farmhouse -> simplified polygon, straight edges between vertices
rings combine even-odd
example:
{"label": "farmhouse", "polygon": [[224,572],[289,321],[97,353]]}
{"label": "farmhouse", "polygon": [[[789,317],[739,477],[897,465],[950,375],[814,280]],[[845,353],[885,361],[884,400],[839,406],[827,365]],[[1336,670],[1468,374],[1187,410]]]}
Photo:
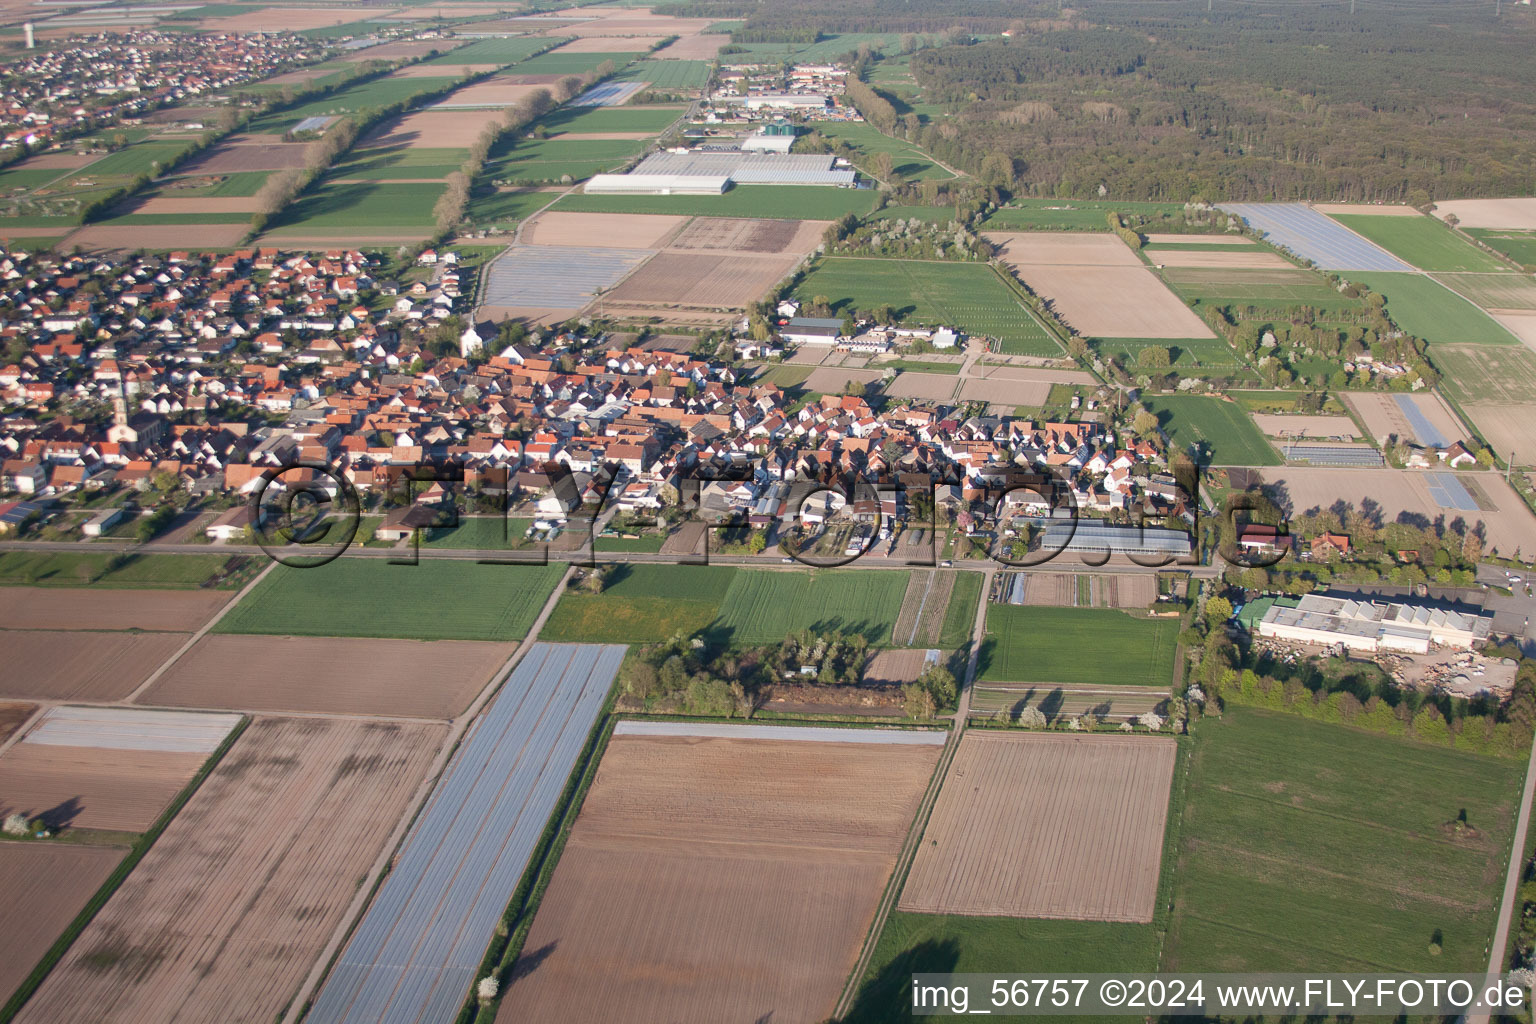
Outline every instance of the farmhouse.
{"label": "farmhouse", "polygon": [[1467,648],[1488,638],[1493,616],[1475,612],[1463,612],[1404,602],[1381,603],[1315,594],[1302,597],[1295,607],[1272,605],[1258,623],[1259,636],[1330,646],[1341,643],[1352,650],[1371,652],[1382,650],[1427,653],[1432,645]]}

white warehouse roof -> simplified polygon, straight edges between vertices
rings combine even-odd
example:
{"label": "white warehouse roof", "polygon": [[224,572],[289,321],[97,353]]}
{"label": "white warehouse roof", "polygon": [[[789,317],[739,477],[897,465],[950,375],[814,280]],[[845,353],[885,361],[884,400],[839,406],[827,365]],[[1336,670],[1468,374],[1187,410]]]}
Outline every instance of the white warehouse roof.
{"label": "white warehouse roof", "polygon": [[682,153],[658,152],[646,157],[635,169],[636,174],[664,174],[694,176],[725,175],[738,184],[788,184],[853,185],[856,175],[852,170],[834,170],[834,156],[827,154],[795,154],[739,152],[696,152]]}
{"label": "white warehouse roof", "polygon": [[596,174],[587,181],[584,191],[588,194],[607,194],[630,193],[653,194],[721,194],[730,186],[731,178],[723,175],[689,175],[654,173],[633,173],[629,174]]}

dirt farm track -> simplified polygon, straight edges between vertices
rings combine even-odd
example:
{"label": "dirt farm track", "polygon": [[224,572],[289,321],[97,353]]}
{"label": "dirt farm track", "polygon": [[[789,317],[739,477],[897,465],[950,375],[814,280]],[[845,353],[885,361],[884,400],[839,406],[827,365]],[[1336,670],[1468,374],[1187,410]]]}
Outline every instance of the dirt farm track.
{"label": "dirt farm track", "polygon": [[966,733],[948,773],[898,904],[902,910],[932,913],[1148,922],[1152,921],[1176,747],[1172,739],[1057,733],[1006,733],[973,729]]}
{"label": "dirt farm track", "polygon": [[269,1024],[279,1017],[329,936],[445,736],[445,727],[316,719],[257,719],[247,729],[14,1019],[25,1022],[91,1021],[95,1024],[170,1024],[184,1022]]}
{"label": "dirt farm track", "polygon": [[629,1024],[737,1021],[812,1022],[827,1018],[858,953],[881,892],[941,748],[935,745],[614,735],[533,925],[497,1021],[624,1020]]}

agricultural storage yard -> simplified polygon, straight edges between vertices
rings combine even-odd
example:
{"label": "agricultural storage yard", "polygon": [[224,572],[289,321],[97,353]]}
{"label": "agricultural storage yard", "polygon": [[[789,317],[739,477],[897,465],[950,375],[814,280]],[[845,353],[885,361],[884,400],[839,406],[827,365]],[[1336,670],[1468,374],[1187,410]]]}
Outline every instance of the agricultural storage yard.
{"label": "agricultural storage yard", "polygon": [[620,646],[539,644],[533,645],[455,753],[379,889],[319,993],[306,1020],[318,1023],[451,1022],[466,1000],[492,936],[557,803],[609,691],[625,650]]}
{"label": "agricultural storage yard", "polygon": [[511,644],[444,640],[432,642],[370,638],[210,635],[201,640],[138,699],[139,703],[166,706],[228,708],[270,712],[310,712],[450,719],[461,713],[516,648]]}
{"label": "agricultural storage yard", "polygon": [[1337,221],[1305,204],[1295,203],[1221,203],[1219,209],[1240,216],[1269,242],[1282,247],[1326,270],[1349,271],[1409,271],[1413,268],[1371,241],[1351,231]]}
{"label": "agricultural storage yard", "polygon": [[0,696],[47,700],[81,700],[112,701],[126,697],[190,638],[190,634],[163,632],[113,632],[7,629],[0,633],[6,656],[0,660]]}
{"label": "agricultural storage yard", "polygon": [[[1161,969],[1173,971],[1482,971],[1487,965],[1486,943],[1494,927],[1496,880],[1503,878],[1522,765],[1250,708],[1230,708],[1220,720],[1205,719],[1193,738],[1190,778],[1174,880],[1173,915]],[[1454,824],[1463,812],[1469,829],[1458,832]]]}
{"label": "agricultural storage yard", "polygon": [[1180,395],[1149,398],[1144,403],[1158,417],[1160,425],[1178,450],[1197,452],[1197,461],[1204,465],[1260,466],[1280,464],[1280,457],[1239,404],[1205,396]]}
{"label": "agricultural storage yard", "polygon": [[848,730],[620,723],[611,739],[503,997],[499,1021],[616,1019],[663,1022],[742,1020],[811,1021],[826,1019],[853,963],[940,751],[944,734]]}
{"label": "agricultural storage yard", "polygon": [[[1431,523],[1443,518],[1447,525],[1461,521],[1470,526],[1483,523],[1487,550],[1512,555],[1516,548],[1527,552],[1536,550],[1536,521],[1499,472],[1451,471],[1444,473],[1479,506],[1475,511],[1438,501],[1434,486],[1442,474],[1408,470],[1382,469],[1336,469],[1309,467],[1288,467],[1261,471],[1266,491],[1280,494],[1282,506],[1298,512],[1329,508],[1339,501],[1373,509],[1380,523],[1423,520]],[[1460,498],[1454,488],[1441,493]]]}
{"label": "agricultural storage yard", "polygon": [[219,633],[247,633],[307,636],[367,636],[432,640],[519,640],[525,635],[565,568],[559,565],[494,565],[423,558],[417,565],[392,565],[382,559],[340,558],[319,568],[297,569],[279,565],[216,626]]}
{"label": "agricultural storage yard", "polygon": [[1173,678],[1175,649],[1180,628],[1179,618],[1139,618],[1118,610],[1090,608],[1035,607],[994,604],[987,609],[987,636],[981,651],[979,679],[1003,682],[1095,683],[1111,680],[1120,685],[1169,686]]}
{"label": "agricultural storage yard", "polygon": [[967,333],[998,338],[1003,353],[1058,357],[1062,351],[1044,327],[990,267],[986,264],[869,258],[832,257],[821,260],[796,285],[795,296],[805,302],[819,295],[827,296],[838,314],[890,305],[900,319],[909,323],[953,327]]}
{"label": "agricultural storage yard", "polygon": [[1392,435],[1424,446],[1446,447],[1456,441],[1466,439],[1466,433],[1449,407],[1437,394],[1430,392],[1412,395],[1356,392],[1343,394],[1341,398],[1363,422],[1372,437],[1379,443],[1384,443]]}
{"label": "agricultural storage yard", "polygon": [[184,1022],[267,1024],[281,1014],[337,925],[361,877],[373,861],[447,732],[438,725],[274,718],[252,722],[15,1018],[19,1021],[93,1020],[102,1024]]}
{"label": "agricultural storage yard", "polygon": [[140,832],[147,830],[240,721],[237,715],[108,708],[56,707],[47,711],[30,731],[0,757],[0,815],[19,812],[30,818],[41,816],[54,828],[72,827]]}
{"label": "agricultural storage yard", "polygon": [[1172,738],[999,732],[971,729],[964,735],[920,844],[898,904],[903,911],[1115,921],[1150,922],[1153,916],[1176,747]]}
{"label": "agricultural storage yard", "polygon": [[1214,337],[1210,329],[1159,280],[1118,237],[1111,234],[1005,233],[990,232],[982,236],[1001,249],[999,258],[1034,292],[1051,302],[1055,311],[1079,334],[1094,338],[1199,339]]}
{"label": "agricultural storage yard", "polygon": [[0,619],[11,629],[193,631],[210,619],[230,598],[229,592],[208,589],[192,590],[138,590],[105,588],[69,589],[19,587],[0,587]]}
{"label": "agricultural storage yard", "polygon": [[126,854],[126,847],[28,843],[0,840],[0,899],[6,908],[6,927],[0,931],[0,999],[10,996],[96,892]]}

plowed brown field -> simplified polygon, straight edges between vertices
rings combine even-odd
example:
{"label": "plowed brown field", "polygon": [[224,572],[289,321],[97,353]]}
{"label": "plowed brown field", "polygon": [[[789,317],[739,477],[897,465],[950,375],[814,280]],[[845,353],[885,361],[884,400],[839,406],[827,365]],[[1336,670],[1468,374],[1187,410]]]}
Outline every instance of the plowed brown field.
{"label": "plowed brown field", "polygon": [[830,222],[810,220],[802,221],[767,219],[712,218],[702,217],[695,219],[672,243],[671,247],[677,249],[720,250],[743,253],[777,254],[782,253],[801,255],[811,252],[820,242]]}
{"label": "plowed brown field", "polygon": [[[939,639],[955,582],[956,573],[931,571],[915,571],[911,574],[900,612],[893,630],[893,644],[905,647],[928,648],[935,646]],[[916,670],[906,679],[916,679],[922,668],[920,658]],[[896,678],[878,674],[872,676],[868,669],[865,677],[877,679]]]}
{"label": "plowed brown field", "polygon": [[36,705],[23,702],[2,702],[0,706],[0,743],[4,743],[19,728],[28,720],[37,709]]}
{"label": "plowed brown field", "polygon": [[0,841],[0,904],[5,907],[6,925],[0,932],[0,996],[9,997],[88,901],[127,852],[126,848],[73,846],[50,843]]}
{"label": "plowed brown field", "polygon": [[532,928],[499,1013],[499,1022],[625,1020],[628,1024],[739,1021],[809,1022],[826,1019],[855,960],[884,885],[941,748],[857,743],[616,735],[611,741]]}
{"label": "plowed brown field", "polygon": [[0,816],[20,811],[30,817],[42,815],[52,826],[145,832],[207,759],[207,754],[61,746],[21,741],[0,757]]}
{"label": "plowed brown field", "polygon": [[195,1022],[269,1024],[280,1015],[335,928],[358,883],[393,828],[445,735],[446,727],[317,719],[258,719],[243,734],[15,1019],[36,1022],[91,1020],[94,1024]]}
{"label": "plowed brown field", "polygon": [[215,614],[231,596],[229,592],[213,590],[138,590],[121,589],[0,587],[0,622],[10,629],[56,629],[95,630],[134,629],[176,631],[194,631]]}
{"label": "plowed brown field", "polygon": [[797,256],[727,256],[712,254],[664,252],[650,259],[606,296],[615,302],[710,307],[742,308],[761,297],[788,274],[795,264]]}
{"label": "plowed brown field", "polygon": [[206,636],[138,699],[140,703],[165,706],[378,715],[448,719],[462,712],[517,645],[485,642],[225,635]]}
{"label": "plowed brown field", "polygon": [[1143,922],[1152,921],[1176,747],[1171,738],[970,731],[964,736],[933,811],[898,904],[901,910],[931,913]]}
{"label": "plowed brown field", "polygon": [[60,700],[112,701],[124,698],[187,641],[189,634],[163,632],[149,633],[8,630],[0,632],[5,654],[0,659],[0,696]]}

